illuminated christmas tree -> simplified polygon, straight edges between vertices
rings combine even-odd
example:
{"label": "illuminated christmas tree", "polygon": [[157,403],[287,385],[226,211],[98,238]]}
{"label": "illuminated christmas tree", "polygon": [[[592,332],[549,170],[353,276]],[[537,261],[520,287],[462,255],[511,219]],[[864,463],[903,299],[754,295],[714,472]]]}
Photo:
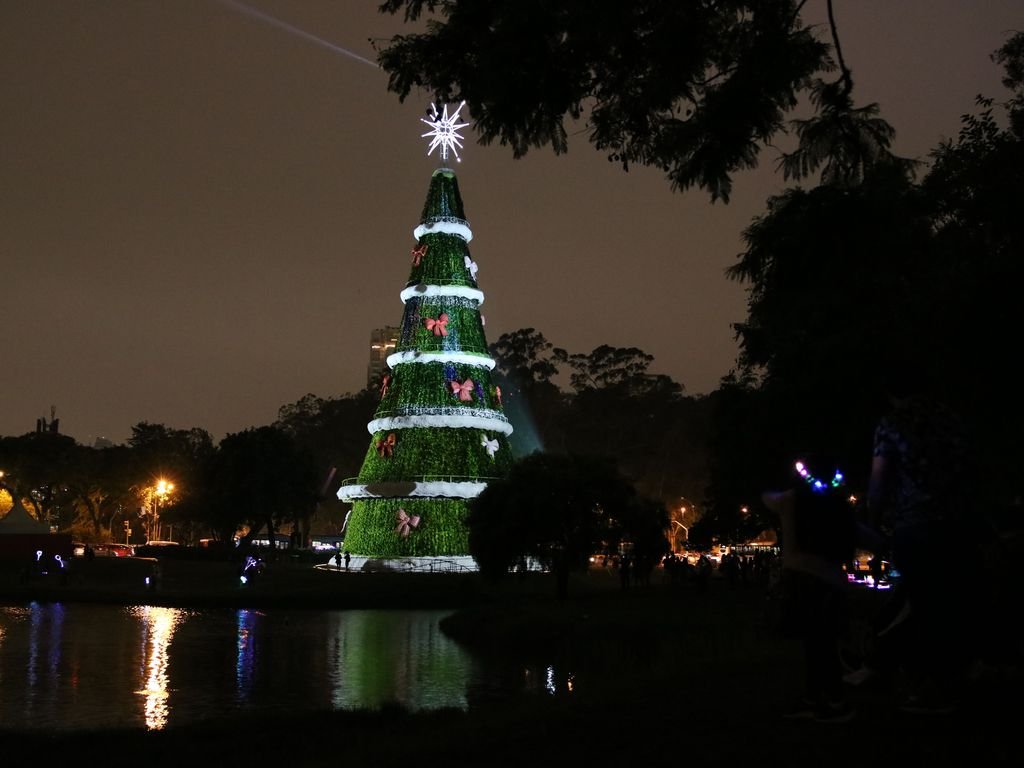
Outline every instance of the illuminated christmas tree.
{"label": "illuminated christmas tree", "polygon": [[465,218],[456,175],[447,165],[449,150],[458,158],[463,123],[457,123],[462,104],[449,118],[447,105],[440,116],[434,107],[428,136],[432,139],[427,155],[438,147],[441,165],[432,175],[420,224],[415,228],[409,281],[400,295],[404,305],[400,338],[380,384],[380,402],[368,428],[372,438],[358,477],[343,484],[337,497],[353,504],[345,532],[344,549],[357,557],[388,561],[390,567],[405,569],[434,568],[439,559],[472,567],[465,522],[469,501],[481,493],[489,480],[504,475],[512,461],[507,438],[513,429],[503,413],[501,390],[490,381],[494,362],[488,353],[480,307],[485,297],[477,285],[477,267],[467,247],[473,235]]}

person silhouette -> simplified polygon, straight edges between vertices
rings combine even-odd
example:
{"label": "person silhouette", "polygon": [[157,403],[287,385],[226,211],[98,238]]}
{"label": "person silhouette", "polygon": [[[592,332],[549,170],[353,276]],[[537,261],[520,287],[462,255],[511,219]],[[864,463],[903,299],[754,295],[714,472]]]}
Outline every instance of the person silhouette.
{"label": "person silhouette", "polygon": [[629,555],[623,554],[620,559],[619,566],[619,570],[620,582],[623,589],[629,588],[632,567],[633,563]]}
{"label": "person silhouette", "polygon": [[898,360],[888,369],[886,387],[890,408],[875,427],[867,503],[871,527],[888,532],[892,568],[900,575],[895,599],[885,609],[897,619],[876,635],[873,650],[862,669],[850,674],[847,681],[857,685],[879,671],[890,677],[900,667],[908,678],[908,693],[900,709],[907,712],[944,714],[954,710],[958,678],[965,672],[974,655],[970,613],[972,587],[970,571],[949,579],[949,557],[973,546],[961,532],[969,525],[974,503],[976,470],[968,436],[957,414],[930,394],[925,372],[912,361]]}
{"label": "person silhouette", "polygon": [[762,501],[769,510],[778,515],[781,525],[782,562],[781,587],[783,610],[783,632],[801,643],[803,654],[804,694],[784,713],[787,718],[811,719],[825,723],[848,722],[856,713],[845,697],[840,649],[840,640],[848,628],[846,591],[849,587],[844,568],[854,550],[856,539],[856,520],[844,489],[845,481],[835,461],[823,456],[807,456],[794,463],[780,489],[763,492]]}

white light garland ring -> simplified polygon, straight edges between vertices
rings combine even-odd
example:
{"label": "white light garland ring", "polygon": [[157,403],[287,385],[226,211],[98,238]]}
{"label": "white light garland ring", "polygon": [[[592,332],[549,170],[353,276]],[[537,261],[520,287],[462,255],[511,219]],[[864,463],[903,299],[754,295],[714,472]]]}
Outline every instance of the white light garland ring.
{"label": "white light garland ring", "polygon": [[392,409],[384,411],[380,410],[374,415],[378,418],[427,415],[436,416],[440,415],[457,417],[468,416],[473,416],[486,419],[494,417],[507,422],[507,418],[496,409],[456,405],[428,405],[408,404],[398,406]]}
{"label": "white light garland ring", "polygon": [[457,308],[477,311],[479,303],[474,299],[457,296],[432,297],[421,294],[407,299],[405,304],[418,304],[421,311],[425,310],[430,311],[445,311]]}
{"label": "white light garland ring", "polygon": [[363,484],[343,485],[336,494],[339,499],[347,502],[359,499],[384,498],[474,498],[480,495],[487,486],[486,482],[471,481],[467,482],[420,481],[394,481]]}
{"label": "white light garland ring", "polygon": [[458,297],[473,300],[480,304],[484,303],[484,293],[478,289],[459,285],[439,285],[418,283],[401,290],[400,297],[403,304],[413,297]]}
{"label": "white light garland ring", "polygon": [[413,232],[414,237],[418,242],[424,235],[436,233],[444,233],[458,236],[468,243],[473,239],[473,233],[468,223],[464,220],[448,217],[426,220],[417,226]]}
{"label": "white light garland ring", "polygon": [[372,420],[367,424],[367,429],[370,434],[375,434],[380,431],[395,430],[414,428],[467,428],[498,432],[509,436],[513,431],[513,427],[502,414],[496,413],[492,416],[486,417],[474,415],[426,414],[384,417]]}
{"label": "white light garland ring", "polygon": [[493,370],[497,364],[492,358],[482,355],[453,352],[425,352],[417,350],[406,350],[388,356],[386,360],[388,366],[393,370],[398,364],[411,363],[418,363],[422,364],[436,362],[461,364]]}

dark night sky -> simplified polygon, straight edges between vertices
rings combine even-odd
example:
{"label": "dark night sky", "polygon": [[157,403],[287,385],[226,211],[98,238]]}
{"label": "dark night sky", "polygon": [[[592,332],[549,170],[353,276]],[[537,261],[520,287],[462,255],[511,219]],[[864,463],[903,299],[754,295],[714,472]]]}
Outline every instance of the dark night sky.
{"label": "dark night sky", "polygon": [[[0,0],[0,264],[5,297],[0,380],[0,435],[22,435],[55,406],[62,432],[90,445],[98,435],[122,442],[140,420],[209,430],[215,437],[274,421],[278,408],[307,394],[337,396],[364,386],[370,329],[399,322],[410,248],[437,153],[427,158],[422,117],[430,96],[413,94],[404,105],[387,90],[385,73],[295,31],[373,59],[369,38],[387,38],[400,29],[399,21],[376,13],[377,2],[251,0],[248,6],[292,26],[291,30],[255,17],[228,0]],[[640,169],[624,173],[577,135],[564,157],[539,149],[518,162],[501,146],[480,147],[470,127],[458,172],[485,302],[488,340],[521,327],[535,327],[557,346],[584,353],[601,344],[638,347],[655,356],[654,372],[670,374],[691,394],[711,392],[736,357],[731,324],[745,318],[745,291],[723,276],[742,248],[740,232],[784,184],[769,151],[760,170],[737,177],[732,203],[712,205],[700,190],[674,194],[658,172]],[[897,132],[897,153],[922,158],[940,139],[955,136],[977,93],[1001,97],[1000,72],[988,57],[1024,19],[1021,0],[840,0],[835,4],[845,57],[854,72],[857,102],[877,101]],[[806,18],[824,21],[824,0],[809,1]]]}

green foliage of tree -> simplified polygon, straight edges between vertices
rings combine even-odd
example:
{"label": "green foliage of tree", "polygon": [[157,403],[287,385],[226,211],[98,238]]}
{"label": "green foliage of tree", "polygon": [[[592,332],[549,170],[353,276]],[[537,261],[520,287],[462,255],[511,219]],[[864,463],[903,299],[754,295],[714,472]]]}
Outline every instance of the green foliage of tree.
{"label": "green foliage of tree", "polygon": [[179,429],[156,423],[140,422],[132,427],[132,433],[128,440],[132,458],[131,476],[135,497],[134,506],[143,513],[143,526],[150,538],[159,538],[160,531],[150,530],[154,512],[154,492],[156,484],[161,480],[174,485],[174,493],[160,502],[159,520],[188,529],[201,523],[190,516],[195,513],[201,514],[201,505],[189,501],[189,497],[200,490],[204,468],[214,455],[215,447],[211,435],[202,428]]}
{"label": "green foliage of tree", "polygon": [[647,580],[655,567],[670,550],[667,532],[670,521],[670,515],[663,502],[639,496],[632,497],[620,513],[620,517],[612,521],[610,541],[625,543],[631,555],[633,572],[641,583]]}
{"label": "green foliage of tree", "polygon": [[559,370],[553,346],[542,333],[533,328],[526,328],[501,335],[488,349],[497,366],[491,373],[496,386],[500,388],[505,415],[516,428],[508,440],[515,456],[525,456],[537,450],[549,450],[554,446],[564,446],[564,427],[565,395],[554,380]]}
{"label": "green foliage of tree", "polygon": [[[615,458],[621,470],[642,494],[668,502],[681,496],[703,500],[707,474],[705,445],[710,427],[710,407],[700,398],[683,397],[683,387],[669,377],[648,372],[654,358],[637,348],[617,348],[602,344],[589,353],[572,353],[552,345],[541,332],[529,328],[502,335],[490,349],[497,363],[496,374],[506,396],[506,412],[516,428],[511,440],[523,440],[524,456],[536,451],[564,454],[586,452]],[[564,392],[553,379],[565,368],[569,368],[572,391]]]}
{"label": "green foliage of tree", "polygon": [[735,0],[707,3],[650,0],[602,5],[599,12],[582,0],[523,0],[481,3],[474,0],[387,0],[380,9],[413,21],[432,13],[424,32],[393,37],[379,52],[379,62],[389,74],[389,88],[404,100],[414,88],[424,88],[445,102],[468,101],[482,142],[499,141],[520,158],[532,147],[550,146],[557,153],[568,151],[568,124],[585,119],[585,130],[595,147],[626,168],[636,164],[661,168],[675,190],[701,186],[715,199],[729,200],[732,173],[756,166],[759,153],[785,125],[785,117],[815,73],[831,67],[827,47],[800,18],[801,1],[785,0],[770,3]]}
{"label": "green foliage of tree", "polygon": [[833,0],[827,0],[826,4],[835,57],[839,72],[838,78],[830,81],[815,77],[809,85],[809,98],[817,112],[811,118],[791,120],[791,126],[799,141],[797,149],[790,153],[783,153],[779,163],[787,180],[808,178],[821,169],[820,181],[822,185],[846,186],[858,184],[877,169],[887,168],[903,175],[910,175],[918,165],[916,161],[897,157],[889,150],[896,131],[890,124],[878,116],[879,108],[876,102],[857,108],[852,99],[854,80],[843,56],[835,18]]}
{"label": "green foliage of tree", "polygon": [[557,358],[553,346],[542,333],[533,328],[525,328],[503,334],[489,347],[489,351],[496,363],[495,374],[500,376],[507,392],[527,390],[540,385],[551,384],[553,378],[558,375]]}
{"label": "green foliage of tree", "polygon": [[470,550],[485,577],[499,579],[531,559],[551,570],[555,577],[557,596],[566,596],[569,573],[587,568],[590,555],[599,550],[616,548],[619,542],[631,537],[645,550],[653,548],[651,530],[660,528],[663,543],[667,517],[662,507],[638,500],[632,487],[609,459],[576,455],[557,455],[538,452],[518,460],[505,478],[490,483],[483,493],[471,502],[468,520]]}
{"label": "green foliage of tree", "polygon": [[366,451],[365,429],[368,416],[372,414],[379,398],[377,390],[368,389],[338,397],[326,398],[308,394],[296,402],[281,407],[274,425],[292,436],[298,445],[311,454],[324,480],[335,470],[328,487],[324,489],[324,496],[332,497],[341,479],[357,474]]}
{"label": "green foliage of tree", "polygon": [[265,528],[272,541],[277,529],[286,521],[293,522],[312,513],[316,503],[320,480],[309,453],[301,448],[290,435],[273,426],[263,426],[228,435],[222,440],[210,463],[204,483],[205,501],[209,509],[207,522],[218,531],[220,540],[230,541],[236,530],[243,526],[249,529],[245,542]]}
{"label": "green foliage of tree", "polygon": [[650,381],[647,371],[654,358],[637,348],[618,348],[607,345],[600,345],[589,353],[576,353],[570,354],[561,349],[554,350],[555,359],[569,367],[572,371],[570,378],[571,385],[577,393],[595,390],[620,388],[630,390],[646,389]]}
{"label": "green foliage of tree", "polygon": [[902,174],[910,174],[918,165],[915,161],[895,156],[890,149],[896,130],[879,116],[879,106],[874,103],[859,107],[855,106],[846,83],[852,83],[847,79],[831,82],[815,79],[810,89],[810,98],[817,111],[813,118],[792,120],[792,127],[799,141],[797,149],[782,155],[779,164],[786,180],[808,178],[821,169],[820,181],[824,185],[847,186],[860,183],[876,168],[889,166]]}
{"label": "green foliage of tree", "polygon": [[58,526],[71,523],[66,511],[73,511],[73,495],[68,489],[66,483],[79,458],[78,446],[73,439],[65,435],[49,432],[35,432],[16,437],[0,437],[0,468],[4,473],[0,481],[0,486],[9,492],[12,498],[18,498],[37,519]]}
{"label": "green foliage of tree", "polygon": [[703,450],[693,451],[707,431],[701,423],[703,409],[695,400],[683,397],[681,385],[667,376],[648,372],[654,357],[637,348],[621,348],[601,345],[586,354],[555,350],[558,360],[574,371],[569,378],[575,394],[567,401],[564,419],[567,451],[585,451],[616,458],[623,473],[646,495],[662,499],[703,495]]}
{"label": "green foliage of tree", "polygon": [[873,427],[885,406],[881,381],[894,360],[911,361],[926,375],[932,392],[966,417],[989,474],[978,490],[1008,500],[1022,492],[1014,469],[1023,459],[1019,436],[1024,425],[1015,407],[1016,386],[1004,373],[1022,330],[1017,298],[1024,279],[1024,229],[1018,208],[1024,181],[1024,137],[1014,116],[1021,108],[1021,37],[1018,33],[993,57],[1008,67],[1006,82],[1016,89],[1002,106],[981,97],[979,114],[965,115],[958,139],[941,144],[932,155],[933,166],[921,183],[915,183],[896,165],[883,163],[845,184],[789,190],[769,201],[768,211],[744,232],[747,248],[728,275],[749,285],[748,317],[736,327],[740,348],[739,371],[731,387],[723,386],[716,418],[712,494],[718,507],[705,523],[727,531],[736,508],[757,496],[764,480],[746,458],[753,454],[762,465],[772,465],[812,444],[846,456],[852,481],[866,473]]}
{"label": "green foliage of tree", "polygon": [[937,307],[920,295],[921,282],[933,267],[929,262],[931,230],[920,190],[899,172],[887,167],[870,173],[861,183],[847,186],[823,185],[810,190],[791,189],[769,201],[768,212],[754,221],[743,234],[748,248],[727,275],[749,285],[747,319],[735,326],[740,348],[737,377],[723,384],[716,398],[711,495],[715,506],[702,527],[714,526],[731,540],[758,533],[737,516],[741,507],[755,508],[768,481],[763,469],[795,457],[809,446],[826,446],[848,458],[846,468],[852,482],[863,478],[869,464],[872,428],[885,405],[882,381],[888,362],[896,356],[918,355],[924,362],[927,323]]}
{"label": "green foliage of tree", "polygon": [[924,336],[934,357],[941,361],[937,376],[949,401],[969,420],[984,451],[985,487],[997,493],[1002,504],[1024,492],[1017,469],[1024,460],[1021,438],[1024,422],[1016,405],[1017,378],[1008,372],[1024,329],[1018,307],[1024,276],[1024,220],[1019,211],[1024,182],[1024,33],[1016,32],[991,58],[1005,69],[1002,81],[1010,92],[1003,102],[979,95],[976,113],[963,115],[958,138],[941,143],[932,154],[932,167],[922,184],[934,232],[928,270],[920,282]]}
{"label": "green foliage of tree", "polygon": [[78,458],[65,480],[69,492],[73,495],[76,514],[74,527],[81,538],[93,542],[124,540],[125,531],[124,524],[126,520],[131,528],[136,525],[138,504],[137,497],[132,488],[133,460],[130,449],[125,446],[114,446],[97,449],[78,445]]}

